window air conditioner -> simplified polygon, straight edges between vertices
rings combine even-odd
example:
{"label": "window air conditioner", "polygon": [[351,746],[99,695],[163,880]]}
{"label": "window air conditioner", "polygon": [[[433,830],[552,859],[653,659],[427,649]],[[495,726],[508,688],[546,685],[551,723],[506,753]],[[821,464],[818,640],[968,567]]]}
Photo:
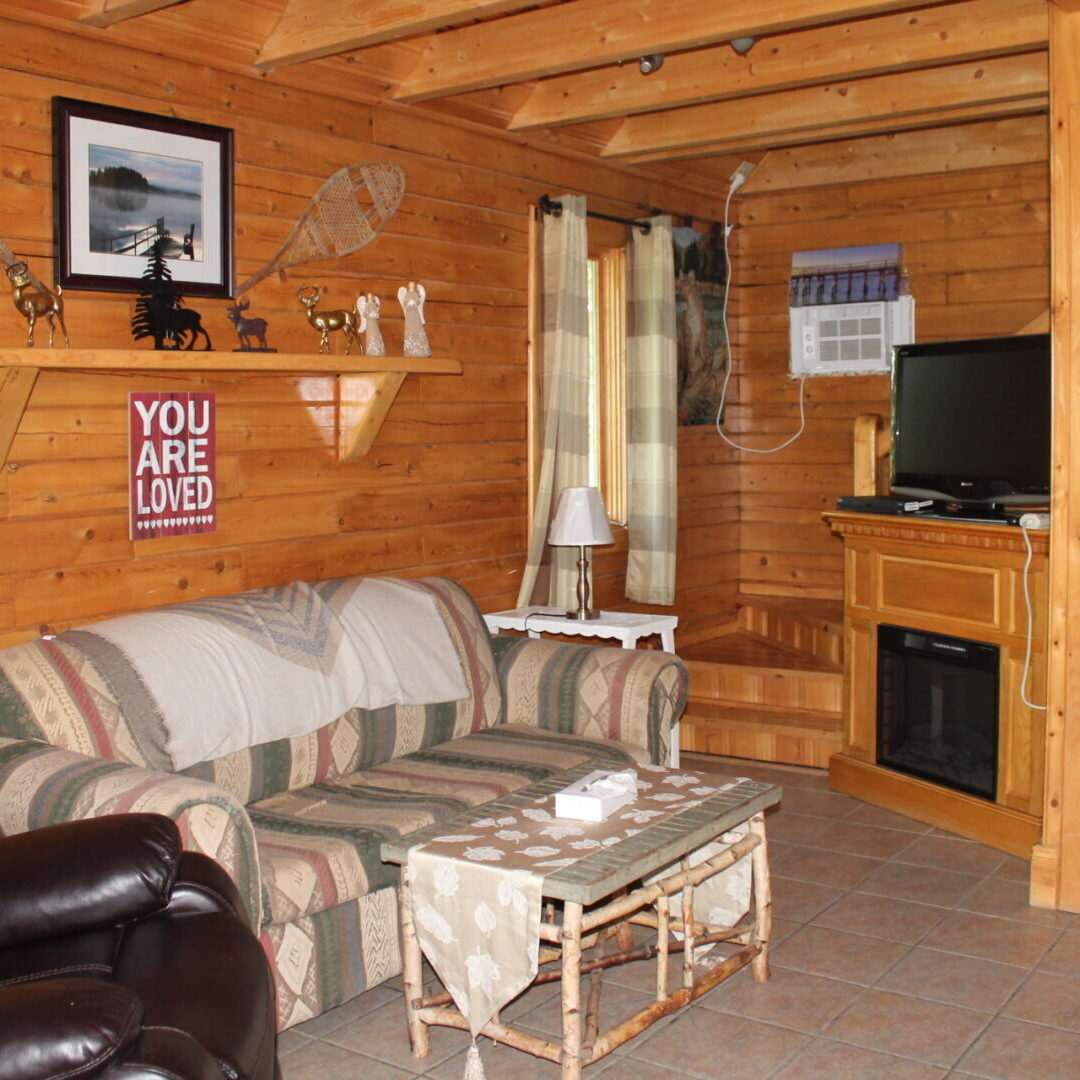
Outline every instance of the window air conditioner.
{"label": "window air conditioner", "polygon": [[914,342],[914,297],[904,295],[895,300],[797,307],[790,309],[790,373],[796,376],[889,372],[891,366],[892,346]]}

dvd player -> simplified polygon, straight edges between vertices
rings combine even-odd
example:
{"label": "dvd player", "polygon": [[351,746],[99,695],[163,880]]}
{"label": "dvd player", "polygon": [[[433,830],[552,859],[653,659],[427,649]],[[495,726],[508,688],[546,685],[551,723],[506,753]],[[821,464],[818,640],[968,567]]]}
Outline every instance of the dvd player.
{"label": "dvd player", "polygon": [[934,505],[934,499],[918,499],[907,497],[879,496],[844,496],[837,499],[837,509],[853,512],[887,514],[914,514],[930,510]]}

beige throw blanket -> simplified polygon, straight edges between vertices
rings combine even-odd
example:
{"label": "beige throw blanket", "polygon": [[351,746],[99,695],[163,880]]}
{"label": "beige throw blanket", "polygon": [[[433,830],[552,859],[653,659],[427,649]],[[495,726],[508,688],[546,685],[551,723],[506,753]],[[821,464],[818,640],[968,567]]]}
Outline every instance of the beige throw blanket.
{"label": "beige throw blanket", "polygon": [[355,707],[372,709],[394,704],[426,704],[463,699],[469,693],[458,655],[432,595],[408,582],[384,579],[348,578],[311,584],[301,583],[180,605],[105,621],[78,631],[104,640],[118,677],[134,677],[145,687],[147,708],[157,714],[139,721],[162,724],[164,750],[174,771],[264,742],[308,734]]}

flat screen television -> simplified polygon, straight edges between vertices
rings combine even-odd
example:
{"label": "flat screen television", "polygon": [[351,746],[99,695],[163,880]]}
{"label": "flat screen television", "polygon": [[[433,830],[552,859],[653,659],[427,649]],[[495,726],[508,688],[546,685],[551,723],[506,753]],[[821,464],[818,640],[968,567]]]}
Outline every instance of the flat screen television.
{"label": "flat screen television", "polygon": [[895,346],[892,376],[892,491],[897,494],[958,503],[951,509],[963,513],[964,507],[1048,504],[1050,483],[1051,355],[1049,335],[1038,334]]}

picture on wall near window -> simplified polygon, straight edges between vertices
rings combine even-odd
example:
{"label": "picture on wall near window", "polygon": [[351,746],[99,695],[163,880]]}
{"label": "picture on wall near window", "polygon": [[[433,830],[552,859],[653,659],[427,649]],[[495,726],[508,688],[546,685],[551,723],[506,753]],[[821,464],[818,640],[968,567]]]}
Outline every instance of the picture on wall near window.
{"label": "picture on wall near window", "polygon": [[720,226],[706,233],[690,227],[673,228],[675,277],[678,372],[678,424],[683,425],[701,425],[714,423],[727,365],[727,352],[724,321],[724,302],[727,285],[727,272]]}
{"label": "picture on wall near window", "polygon": [[67,288],[134,292],[149,254],[157,249],[170,262],[173,279],[192,295],[227,297],[232,295],[232,131],[224,128],[63,98],[54,98],[54,126],[59,282]]}

